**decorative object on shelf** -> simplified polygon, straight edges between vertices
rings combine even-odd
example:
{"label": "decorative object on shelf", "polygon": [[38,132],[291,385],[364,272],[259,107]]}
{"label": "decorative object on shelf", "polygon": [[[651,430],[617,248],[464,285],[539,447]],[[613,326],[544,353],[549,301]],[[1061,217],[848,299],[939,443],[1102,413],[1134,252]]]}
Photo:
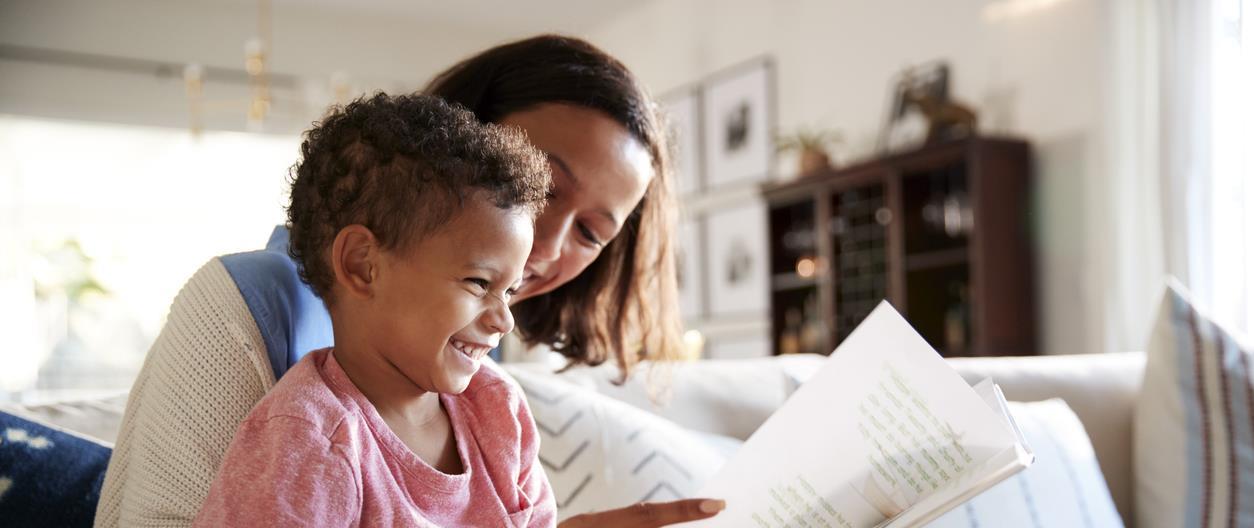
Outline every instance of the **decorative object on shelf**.
{"label": "decorative object on shelf", "polygon": [[766,181],[769,177],[773,160],[773,150],[770,140],[770,132],[773,128],[773,63],[768,59],[758,59],[711,77],[705,84],[703,103],[703,136],[706,183],[711,189],[729,184]]}
{"label": "decorative object on shelf", "polygon": [[716,316],[759,315],[767,312],[769,283],[765,249],[767,245],[765,207],[760,203],[753,203],[709,213],[706,219],[708,258],[706,262],[709,291],[709,314]]}
{"label": "decorative object on shelf", "polygon": [[969,350],[969,340],[970,328],[968,298],[969,287],[963,282],[951,282],[948,287],[948,294],[952,297],[945,314],[944,331],[944,350],[957,355]]}
{"label": "decorative object on shelf", "polygon": [[[769,263],[772,333],[776,353],[816,350],[825,353],[837,346],[881,299],[887,299],[905,314],[921,335],[946,356],[1031,355],[1036,353],[1033,257],[1027,223],[1031,171],[1030,148],[1020,140],[977,137],[943,143],[834,170],[811,178],[763,185],[769,209],[770,256]],[[815,328],[806,335],[805,325]]]}
{"label": "decorative object on shelf", "polygon": [[977,116],[969,107],[951,99],[949,89],[949,65],[942,61],[906,68],[894,80],[887,121],[880,135],[878,149],[881,153],[896,152],[949,140],[961,139],[974,136],[977,129]]}
{"label": "decorative object on shelf", "polygon": [[811,129],[803,128],[791,134],[777,136],[775,142],[777,153],[797,152],[798,158],[797,176],[805,176],[832,168],[832,164],[828,148],[843,142],[843,136],[839,131],[833,130]]}
{"label": "decorative object on shelf", "polygon": [[679,306],[681,316],[686,320],[691,320],[699,317],[704,314],[705,273],[702,266],[704,258],[700,241],[701,224],[700,219],[694,219],[681,222],[679,233],[677,252],[677,280],[679,292]]}
{"label": "decorative object on shelf", "polygon": [[921,210],[921,217],[924,228],[933,233],[942,233],[951,238],[961,238],[970,234],[974,227],[974,215],[970,205],[970,200],[964,184],[959,176],[943,173],[932,174],[928,179],[927,185],[929,195]]}
{"label": "decorative object on shelf", "polygon": [[702,174],[700,164],[701,137],[700,132],[701,119],[700,112],[700,91],[696,88],[690,87],[661,98],[661,105],[664,110],[674,151],[672,165],[676,173],[677,190],[678,196],[686,196],[700,190],[702,185]]}

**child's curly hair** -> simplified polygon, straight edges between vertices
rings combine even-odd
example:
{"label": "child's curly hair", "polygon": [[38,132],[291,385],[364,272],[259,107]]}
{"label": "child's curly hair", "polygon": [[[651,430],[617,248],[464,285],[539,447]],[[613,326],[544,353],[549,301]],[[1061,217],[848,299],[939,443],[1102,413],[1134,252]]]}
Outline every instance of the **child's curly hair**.
{"label": "child's curly hair", "polygon": [[394,96],[378,93],[333,109],[332,113],[306,133],[301,149],[302,159],[292,168],[287,227],[290,232],[289,254],[296,261],[301,278],[328,304],[335,279],[329,260],[330,247],[341,228],[360,223],[372,232],[384,249],[402,249],[447,223],[473,191],[484,191],[498,208],[525,208],[533,217],[543,205],[551,181],[546,157],[531,145],[521,131],[479,122],[472,113],[437,97],[419,94]]}

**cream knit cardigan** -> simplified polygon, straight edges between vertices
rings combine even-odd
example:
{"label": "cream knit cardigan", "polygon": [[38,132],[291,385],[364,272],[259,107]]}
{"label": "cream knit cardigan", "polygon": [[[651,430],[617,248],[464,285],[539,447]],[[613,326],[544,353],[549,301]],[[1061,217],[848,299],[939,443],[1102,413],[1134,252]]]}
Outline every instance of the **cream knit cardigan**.
{"label": "cream knit cardigan", "polygon": [[188,527],[198,512],[236,430],[251,409],[275,383],[261,334],[237,287],[221,262],[215,257],[194,274],[174,300],[166,324],[152,346],[131,391],[116,444],[106,474],[95,520],[96,527]]}

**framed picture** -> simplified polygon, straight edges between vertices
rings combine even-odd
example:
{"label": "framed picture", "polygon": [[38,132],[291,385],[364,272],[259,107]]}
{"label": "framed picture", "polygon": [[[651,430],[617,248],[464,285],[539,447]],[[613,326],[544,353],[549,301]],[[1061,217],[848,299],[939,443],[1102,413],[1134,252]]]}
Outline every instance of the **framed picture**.
{"label": "framed picture", "polygon": [[878,151],[883,154],[907,150],[923,145],[927,139],[929,123],[927,119],[920,111],[914,101],[921,98],[936,102],[944,102],[949,100],[949,65],[941,60],[906,69],[895,76],[892,82],[886,120],[878,139]]}
{"label": "framed picture", "polygon": [[700,165],[701,127],[700,112],[700,91],[694,86],[661,98],[661,104],[667,118],[668,132],[674,143],[675,158],[673,164],[676,174],[676,185],[677,195],[681,197],[691,194],[701,189],[703,179]]}
{"label": "framed picture", "polygon": [[709,78],[703,98],[703,136],[706,185],[713,188],[735,183],[745,183],[768,180],[771,171],[774,149],[771,140],[771,131],[774,127],[773,64],[769,59],[760,59]]}
{"label": "framed picture", "polygon": [[715,316],[742,315],[759,316],[768,312],[769,275],[767,257],[766,206],[756,201],[744,205],[728,208],[707,214],[705,222],[708,252],[706,262],[709,308],[708,312]]}
{"label": "framed picture", "polygon": [[679,302],[680,314],[685,321],[692,321],[704,315],[705,272],[702,265],[704,253],[701,241],[701,219],[681,220],[677,245],[677,280],[679,292]]}

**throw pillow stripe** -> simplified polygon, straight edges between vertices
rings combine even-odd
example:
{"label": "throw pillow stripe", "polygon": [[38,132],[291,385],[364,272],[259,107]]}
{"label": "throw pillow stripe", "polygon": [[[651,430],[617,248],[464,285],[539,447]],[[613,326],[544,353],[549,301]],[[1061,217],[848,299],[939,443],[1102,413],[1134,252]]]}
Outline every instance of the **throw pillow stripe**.
{"label": "throw pillow stripe", "polygon": [[[1239,445],[1244,446],[1254,445],[1254,380],[1250,376],[1250,357],[1234,341],[1226,340],[1227,346],[1241,360],[1241,384],[1245,390],[1245,411],[1246,427],[1240,430],[1247,435]],[[1254,454],[1247,449],[1244,453],[1239,453],[1240,469],[1242,475],[1247,477],[1254,473]],[[1254,520],[1254,504],[1247,500],[1237,505],[1238,515],[1247,520]],[[1242,481],[1239,476],[1237,482]]]}
{"label": "throw pillow stripe", "polygon": [[1028,513],[1034,528],[1043,528],[1034,498],[1028,485],[1027,479],[1023,473],[1018,473],[1014,477],[1018,484]]}
{"label": "throw pillow stripe", "polygon": [[1212,498],[1212,470],[1211,463],[1212,459],[1210,431],[1211,423],[1205,390],[1205,379],[1203,365],[1203,352],[1201,346],[1201,339],[1196,320],[1196,313],[1189,307],[1185,306],[1186,323],[1188,327],[1192,354],[1196,402],[1201,422],[1201,483],[1200,522],[1196,525],[1204,528],[1209,526],[1211,502]]}
{"label": "throw pillow stripe", "polygon": [[[1221,389],[1222,408],[1224,413],[1224,422],[1227,444],[1226,455],[1227,469],[1227,510],[1226,515],[1228,528],[1236,528],[1236,509],[1239,497],[1237,465],[1235,449],[1236,444],[1233,407],[1228,372],[1228,350],[1222,341],[1217,344],[1217,367]],[[1213,338],[1217,333],[1212,323],[1207,325],[1208,334],[1213,342]]]}

